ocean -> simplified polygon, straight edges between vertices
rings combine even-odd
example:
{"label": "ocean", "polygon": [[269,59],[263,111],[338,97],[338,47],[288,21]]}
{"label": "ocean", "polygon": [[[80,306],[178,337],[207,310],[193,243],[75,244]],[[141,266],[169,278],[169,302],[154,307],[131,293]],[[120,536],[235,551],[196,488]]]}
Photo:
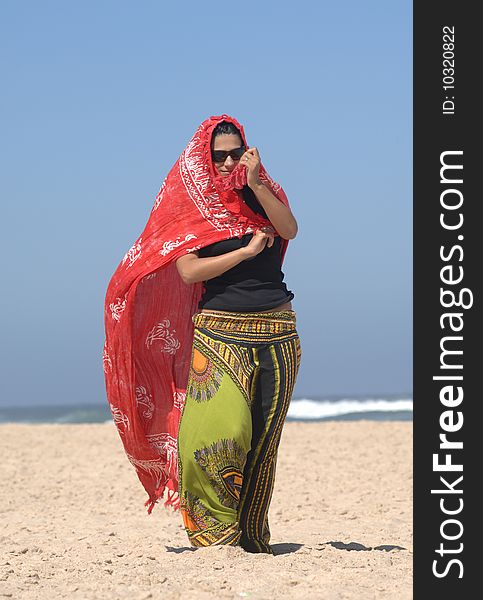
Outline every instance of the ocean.
{"label": "ocean", "polygon": [[[337,421],[360,420],[365,419],[375,421],[411,421],[413,416],[413,399],[407,394],[394,396],[336,397],[312,397],[292,398],[287,417],[287,421]],[[100,423],[113,421],[107,401],[103,404],[65,405],[50,406],[46,405],[15,407],[0,407],[0,423],[55,423],[59,424],[78,423]]]}

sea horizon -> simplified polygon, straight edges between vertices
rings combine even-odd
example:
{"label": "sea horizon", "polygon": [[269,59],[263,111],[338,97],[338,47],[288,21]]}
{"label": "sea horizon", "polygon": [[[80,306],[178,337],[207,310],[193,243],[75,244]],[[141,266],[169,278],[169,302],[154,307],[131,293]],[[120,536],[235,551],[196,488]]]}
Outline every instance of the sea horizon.
{"label": "sea horizon", "polygon": [[[341,395],[322,396],[308,395],[293,398],[291,402],[287,416],[287,421],[340,421],[345,420],[410,421],[413,417],[413,404],[412,393],[399,394]],[[0,406],[0,424],[17,423],[33,424],[52,423],[62,424],[103,423],[112,421],[112,416],[107,401],[103,403],[63,404],[49,405],[45,404],[18,406]]]}

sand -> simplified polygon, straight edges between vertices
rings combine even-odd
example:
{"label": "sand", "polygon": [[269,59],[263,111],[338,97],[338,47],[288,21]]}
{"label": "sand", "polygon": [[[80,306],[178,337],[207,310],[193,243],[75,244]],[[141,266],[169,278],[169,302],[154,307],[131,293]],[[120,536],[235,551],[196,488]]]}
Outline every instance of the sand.
{"label": "sand", "polygon": [[40,425],[6,424],[0,426],[1,476],[0,499],[0,598],[29,599],[169,599],[198,600],[216,598],[283,599],[412,599],[412,422],[360,422],[286,423],[280,446],[276,482],[269,517],[275,556],[245,553],[240,547],[190,548],[178,513],[157,504],[150,516],[145,509],[146,494],[126,456],[114,424]]}

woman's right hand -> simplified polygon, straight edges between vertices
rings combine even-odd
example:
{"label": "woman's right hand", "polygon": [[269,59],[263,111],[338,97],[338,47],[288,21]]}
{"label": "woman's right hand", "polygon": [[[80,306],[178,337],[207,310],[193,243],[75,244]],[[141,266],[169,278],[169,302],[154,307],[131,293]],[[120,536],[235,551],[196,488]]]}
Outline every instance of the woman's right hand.
{"label": "woman's right hand", "polygon": [[253,258],[262,251],[266,246],[271,247],[274,242],[274,229],[270,227],[263,227],[255,232],[252,237],[250,241],[244,249],[245,253],[246,253],[248,258]]}
{"label": "woman's right hand", "polygon": [[251,260],[266,247],[267,243],[271,247],[274,242],[275,229],[267,226],[262,228],[253,234],[251,239],[247,246],[243,246],[232,251],[223,254],[210,257],[199,257],[198,252],[194,251],[181,256],[176,261],[176,266],[183,281],[187,284],[191,284],[211,279],[218,276],[237,265],[244,260]]}

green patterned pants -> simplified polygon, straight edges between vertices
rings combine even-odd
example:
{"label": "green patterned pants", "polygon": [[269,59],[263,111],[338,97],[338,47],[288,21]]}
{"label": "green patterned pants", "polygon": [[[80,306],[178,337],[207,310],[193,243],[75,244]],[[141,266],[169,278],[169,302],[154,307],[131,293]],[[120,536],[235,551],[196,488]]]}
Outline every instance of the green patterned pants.
{"label": "green patterned pants", "polygon": [[278,446],[301,360],[300,340],[296,328],[296,315],[293,310],[275,312],[235,313],[216,311],[197,313],[193,318],[195,329],[186,399],[179,427],[178,441],[180,510],[191,545],[198,547],[219,544],[241,545],[246,551],[271,553],[268,514],[274,483]]}

